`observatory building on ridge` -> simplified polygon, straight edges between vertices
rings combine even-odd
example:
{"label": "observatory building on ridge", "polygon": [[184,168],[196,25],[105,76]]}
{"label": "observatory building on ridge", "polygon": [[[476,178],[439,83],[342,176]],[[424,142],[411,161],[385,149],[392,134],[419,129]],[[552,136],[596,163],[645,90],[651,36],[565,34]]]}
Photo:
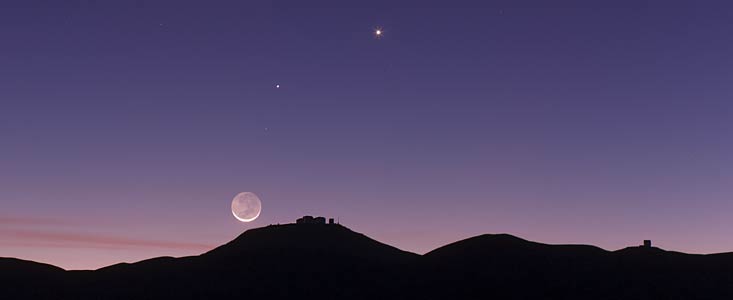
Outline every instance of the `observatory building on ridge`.
{"label": "observatory building on ridge", "polygon": [[[296,220],[296,224],[326,224],[326,218],[320,216],[316,217],[310,216],[304,216]],[[329,218],[328,220],[328,224],[335,224],[334,219],[335,218]]]}

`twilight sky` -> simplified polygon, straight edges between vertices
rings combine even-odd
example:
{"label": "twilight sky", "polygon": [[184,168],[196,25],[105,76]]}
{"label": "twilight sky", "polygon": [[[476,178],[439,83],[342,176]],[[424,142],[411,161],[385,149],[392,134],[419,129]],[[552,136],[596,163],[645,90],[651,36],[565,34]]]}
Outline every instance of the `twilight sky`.
{"label": "twilight sky", "polygon": [[[405,250],[423,253],[446,243],[482,233],[504,232],[545,243],[586,243],[614,250],[649,239],[662,248],[695,253],[733,252],[733,5],[726,1],[59,1],[9,1],[0,3],[0,256],[42,261],[70,269],[85,269],[161,256],[197,255],[232,239],[245,230],[273,223],[288,223],[305,214],[337,217],[348,227]],[[256,192],[263,201],[263,212],[254,223],[239,223],[229,212],[231,198],[241,191]],[[380,40],[372,34],[378,26],[385,32]]]}

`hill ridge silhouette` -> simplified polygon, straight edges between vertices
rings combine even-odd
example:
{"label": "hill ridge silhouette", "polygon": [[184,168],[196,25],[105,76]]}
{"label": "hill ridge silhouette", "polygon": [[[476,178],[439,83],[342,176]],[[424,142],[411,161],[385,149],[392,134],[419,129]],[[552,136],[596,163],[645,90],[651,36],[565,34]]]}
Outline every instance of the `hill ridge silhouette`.
{"label": "hill ridge silhouette", "polygon": [[423,255],[408,252],[380,242],[339,224],[282,224],[249,229],[227,243],[200,255],[184,257],[159,257],[132,263],[122,263],[87,271],[67,271],[54,266],[16,259],[0,258],[0,289],[3,299],[117,299],[150,298],[203,299],[246,296],[273,299],[311,298],[390,299],[433,299],[439,297],[454,299],[495,298],[502,299],[616,299],[623,298],[646,299],[722,299],[733,294],[733,253],[696,255],[664,250],[653,247],[632,247],[611,251],[588,245],[550,245],[526,240],[506,233],[478,235],[439,247]]}

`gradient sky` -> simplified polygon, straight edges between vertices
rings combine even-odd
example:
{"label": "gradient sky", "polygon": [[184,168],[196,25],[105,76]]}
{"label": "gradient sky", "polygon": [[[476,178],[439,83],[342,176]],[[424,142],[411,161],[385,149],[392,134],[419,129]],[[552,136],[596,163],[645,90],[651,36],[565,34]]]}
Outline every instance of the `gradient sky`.
{"label": "gradient sky", "polygon": [[[422,253],[444,244],[478,234],[504,232],[545,243],[585,243],[615,250],[649,239],[662,248],[697,253],[733,251],[733,6],[727,1],[55,1],[24,1],[0,3],[0,255],[46,262],[70,269],[85,269],[161,256],[197,255],[232,239],[245,230],[273,223],[288,223],[305,214],[339,217],[343,225],[405,250]],[[236,222],[229,210],[231,198],[243,190],[257,193],[264,203],[260,219],[248,224]],[[372,34],[378,26],[385,32],[380,40]]]}

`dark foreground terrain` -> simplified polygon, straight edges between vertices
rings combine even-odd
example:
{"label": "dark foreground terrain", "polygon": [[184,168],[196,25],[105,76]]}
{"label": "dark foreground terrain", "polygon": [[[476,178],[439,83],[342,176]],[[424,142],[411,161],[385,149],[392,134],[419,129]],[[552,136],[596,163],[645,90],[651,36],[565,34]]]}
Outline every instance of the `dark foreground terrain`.
{"label": "dark foreground terrain", "polygon": [[611,252],[593,246],[577,245],[549,245],[531,242],[509,235],[482,235],[448,245],[421,256],[380,243],[340,225],[304,224],[288,224],[248,230],[233,241],[199,256],[178,258],[162,257],[131,264],[119,264],[92,271],[68,271],[49,265],[9,258],[0,258],[0,299],[441,299],[733,299],[733,253],[706,255],[691,255],[647,247],[633,247]]}

